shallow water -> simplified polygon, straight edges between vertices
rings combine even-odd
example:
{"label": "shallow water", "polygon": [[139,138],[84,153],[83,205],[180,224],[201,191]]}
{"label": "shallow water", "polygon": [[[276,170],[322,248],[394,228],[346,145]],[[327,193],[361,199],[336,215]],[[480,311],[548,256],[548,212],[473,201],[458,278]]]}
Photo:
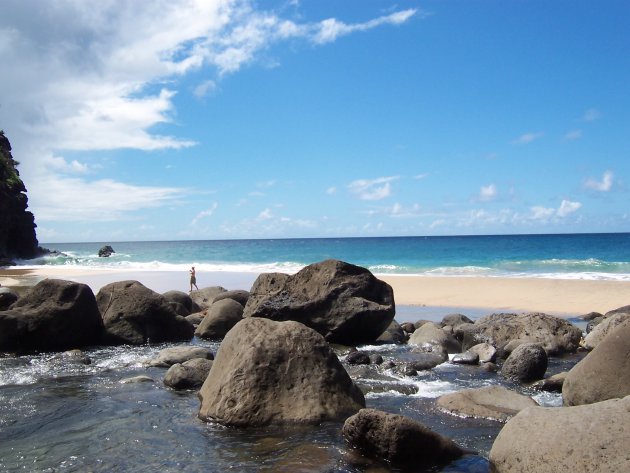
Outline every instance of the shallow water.
{"label": "shallow water", "polygon": [[[88,365],[79,364],[59,354],[48,354],[0,358],[0,471],[56,472],[61,471],[176,471],[199,472],[215,471],[358,472],[383,472],[399,470],[369,461],[347,448],[341,435],[342,423],[329,423],[313,427],[273,427],[258,429],[236,429],[203,422],[197,418],[199,402],[195,391],[175,392],[162,384],[165,368],[149,367],[145,363],[171,344],[153,346],[93,348],[85,352],[93,362]],[[347,370],[366,394],[367,406],[405,415],[420,421],[432,429],[453,439],[464,448],[477,452],[447,466],[430,471],[479,473],[488,471],[487,455],[502,424],[493,421],[464,419],[441,412],[435,406],[435,400],[439,395],[467,388],[501,383],[535,397],[543,405],[560,405],[560,395],[535,393],[507,383],[497,375],[475,368],[446,363],[432,370],[409,378],[373,365],[359,367],[346,365]],[[400,362],[408,356],[409,346],[362,346],[367,351]],[[575,363],[578,356],[552,360],[548,373],[562,371]],[[140,375],[149,376],[154,381],[122,384],[122,380]],[[194,339],[192,343],[210,347],[215,353],[219,344]],[[338,352],[340,359],[344,360],[345,352]]]}

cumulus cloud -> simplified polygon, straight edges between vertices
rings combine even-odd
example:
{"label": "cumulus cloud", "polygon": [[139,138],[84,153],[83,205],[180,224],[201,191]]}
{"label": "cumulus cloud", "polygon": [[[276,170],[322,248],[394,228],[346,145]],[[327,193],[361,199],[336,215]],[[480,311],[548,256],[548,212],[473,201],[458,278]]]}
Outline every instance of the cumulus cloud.
{"label": "cumulus cloud", "polygon": [[493,201],[497,196],[498,192],[497,188],[495,184],[490,184],[487,186],[481,186],[479,194],[477,199],[483,202]]}
{"label": "cumulus cloud", "polygon": [[370,180],[364,179],[355,180],[348,185],[348,188],[350,192],[356,195],[362,200],[381,200],[391,195],[391,183],[400,178],[397,176],[392,176],[390,177],[382,177]]}
{"label": "cumulus cloud", "polygon": [[570,201],[563,198],[558,208],[551,208],[539,206],[530,207],[531,213],[530,218],[533,220],[537,220],[546,221],[556,217],[563,218],[575,212],[583,206],[580,202]]}
{"label": "cumulus cloud", "polygon": [[584,187],[587,189],[593,190],[601,192],[607,192],[611,190],[613,185],[613,181],[614,175],[612,171],[609,170],[604,172],[601,180],[597,180],[592,178],[587,179],[584,183]]}
{"label": "cumulus cloud", "polygon": [[[79,161],[65,159],[63,151],[132,149],[150,151],[195,146],[194,140],[154,132],[156,125],[173,123],[176,112],[174,99],[179,92],[178,79],[193,72],[200,76],[200,84],[189,93],[203,98],[216,91],[221,79],[258,60],[262,53],[276,43],[298,39],[317,45],[329,43],[342,36],[386,25],[400,25],[413,16],[417,10],[399,11],[361,23],[348,23],[332,18],[317,22],[298,22],[280,17],[278,12],[261,10],[253,0],[155,0],[148,9],[146,2],[115,0],[100,2],[20,0],[3,2],[0,18],[0,63],[6,65],[0,75],[1,96],[0,119],[22,164],[20,171],[29,188],[30,206],[40,220],[56,215],[68,218],[65,208],[73,208],[75,217],[93,215],[102,207],[100,190],[119,186],[129,194],[130,202],[113,198],[103,215],[120,215],[126,212],[168,203],[180,197],[185,189],[146,187],[101,180],[73,179],[72,186],[83,191],[79,200],[72,192],[62,192],[49,199],[67,181],[66,174],[86,174],[94,169]],[[144,198],[154,194],[154,200]]]}
{"label": "cumulus cloud", "polygon": [[544,135],[542,132],[530,132],[528,133],[522,134],[522,135],[512,141],[512,144],[521,145],[529,144],[530,143],[540,138]]}

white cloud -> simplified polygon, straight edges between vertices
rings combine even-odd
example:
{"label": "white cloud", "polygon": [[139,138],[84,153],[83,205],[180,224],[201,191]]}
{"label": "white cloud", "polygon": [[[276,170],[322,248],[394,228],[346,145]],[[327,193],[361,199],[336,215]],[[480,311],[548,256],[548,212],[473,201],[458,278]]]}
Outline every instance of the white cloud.
{"label": "white cloud", "polygon": [[271,210],[272,209],[266,208],[262,211],[261,211],[257,217],[257,220],[269,220],[273,218],[274,216]]}
{"label": "white cloud", "polygon": [[604,172],[601,181],[596,180],[592,178],[587,179],[584,183],[584,187],[587,189],[603,192],[607,192],[611,190],[613,185],[613,181],[614,175],[612,171],[609,170]]}
{"label": "white cloud", "polygon": [[209,209],[199,212],[193,219],[191,223],[192,226],[197,225],[200,220],[212,216],[218,207],[218,203],[214,202]]}
{"label": "white cloud", "polygon": [[351,193],[358,195],[361,200],[380,200],[388,197],[391,193],[391,182],[392,182],[400,178],[397,176],[393,176],[391,177],[383,177],[370,180],[362,179],[351,182],[348,187]]}
{"label": "white cloud", "polygon": [[542,132],[530,132],[522,135],[512,141],[512,144],[523,145],[528,144],[540,138],[544,135]]}
{"label": "white cloud", "polygon": [[330,195],[334,195],[337,191],[337,188],[333,186],[334,187],[330,187],[326,190],[326,194]]}
{"label": "white cloud", "polygon": [[573,130],[569,131],[564,135],[564,139],[568,141],[574,141],[579,139],[582,138],[582,130],[576,129],[578,130]]}
{"label": "white cloud", "polygon": [[602,117],[602,113],[598,110],[594,108],[592,108],[585,111],[582,117],[583,121],[589,122],[598,120]]}
{"label": "white cloud", "polygon": [[546,221],[556,217],[563,218],[575,212],[582,207],[582,203],[563,199],[558,208],[551,208],[539,206],[530,207],[531,213],[529,218],[533,220]]}
{"label": "white cloud", "polygon": [[423,173],[413,176],[413,179],[417,180],[421,180],[427,177],[428,177],[429,174],[427,173]]}
{"label": "white cloud", "polygon": [[[297,38],[315,44],[328,43],[344,35],[385,25],[399,25],[412,17],[417,10],[405,10],[356,24],[330,19],[321,22],[299,23],[281,18],[275,11],[263,11],[251,0],[155,0],[148,9],[146,2],[117,0],[99,2],[23,0],[3,3],[0,18],[0,63],[7,65],[0,75],[2,98],[0,117],[22,164],[20,171],[29,188],[30,206],[39,219],[62,218],[98,215],[102,209],[101,218],[112,218],[134,210],[161,205],[184,193],[182,189],[135,186],[106,180],[72,180],[72,186],[81,191],[79,200],[74,192],[57,192],[70,181],[63,175],[94,172],[96,168],[63,158],[63,151],[133,149],[150,151],[194,146],[193,140],[154,133],[155,125],[174,122],[178,78],[193,71],[201,77],[200,84],[191,92],[198,97],[206,96],[217,88],[217,80],[255,61],[273,44]],[[131,198],[127,208],[115,199],[111,211],[98,201],[104,189],[123,188]]]}
{"label": "white cloud", "polygon": [[490,184],[487,186],[482,186],[478,195],[478,199],[483,202],[487,202],[493,200],[497,197],[498,193],[497,188],[495,184]]}

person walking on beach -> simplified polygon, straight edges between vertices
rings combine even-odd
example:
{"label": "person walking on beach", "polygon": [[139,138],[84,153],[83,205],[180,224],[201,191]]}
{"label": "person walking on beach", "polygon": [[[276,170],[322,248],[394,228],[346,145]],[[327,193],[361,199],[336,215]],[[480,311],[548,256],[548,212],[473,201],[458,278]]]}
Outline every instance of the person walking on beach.
{"label": "person walking on beach", "polygon": [[193,288],[193,286],[197,289],[195,290],[199,290],[196,283],[196,273],[194,265],[189,272],[190,272],[190,291],[188,292],[192,292]]}

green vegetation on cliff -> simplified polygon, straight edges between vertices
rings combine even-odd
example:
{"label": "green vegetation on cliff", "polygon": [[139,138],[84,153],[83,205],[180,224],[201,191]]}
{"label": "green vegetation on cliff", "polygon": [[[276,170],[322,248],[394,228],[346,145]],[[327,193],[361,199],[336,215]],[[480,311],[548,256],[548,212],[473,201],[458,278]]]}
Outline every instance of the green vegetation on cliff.
{"label": "green vegetation on cliff", "polygon": [[18,162],[13,159],[11,152],[11,145],[1,129],[0,132],[0,265],[5,265],[12,258],[31,258],[37,255],[39,251],[35,230],[34,216],[31,212],[26,210],[28,206],[28,199],[26,195],[26,189],[17,169]]}

